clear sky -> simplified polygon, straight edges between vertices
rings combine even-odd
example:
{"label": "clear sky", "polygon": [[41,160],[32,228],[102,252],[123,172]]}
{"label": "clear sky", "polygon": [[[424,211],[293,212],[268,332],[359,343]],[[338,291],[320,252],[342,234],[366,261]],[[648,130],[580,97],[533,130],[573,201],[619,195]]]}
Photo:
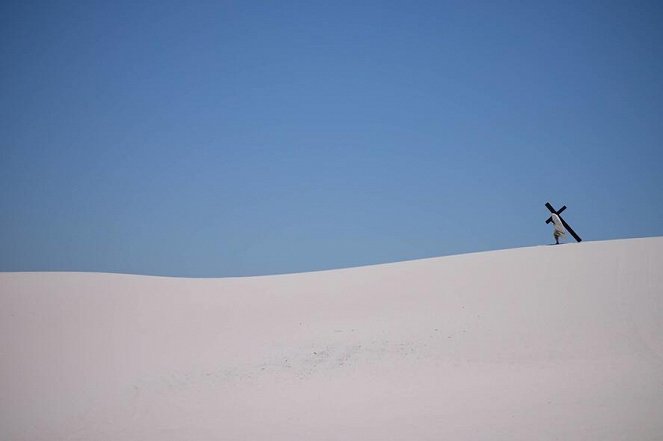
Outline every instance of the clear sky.
{"label": "clear sky", "polygon": [[2,1],[0,12],[0,271],[99,271],[181,276],[236,276],[317,270],[549,243],[553,241],[544,203],[567,204],[566,219],[586,241],[663,235],[663,6],[657,1],[467,2],[255,1],[50,1]]}

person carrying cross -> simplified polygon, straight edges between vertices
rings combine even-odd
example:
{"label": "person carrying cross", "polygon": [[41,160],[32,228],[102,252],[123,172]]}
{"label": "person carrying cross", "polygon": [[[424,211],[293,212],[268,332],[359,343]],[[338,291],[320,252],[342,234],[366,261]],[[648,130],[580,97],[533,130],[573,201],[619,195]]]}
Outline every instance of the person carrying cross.
{"label": "person carrying cross", "polygon": [[553,214],[546,220],[546,224],[553,223],[554,229],[553,233],[557,244],[559,244],[559,238],[567,232],[578,242],[581,242],[582,240],[576,233],[560,215],[568,207],[562,206],[559,210],[555,210],[553,206],[548,202],[545,204],[546,208]]}
{"label": "person carrying cross", "polygon": [[552,217],[552,221],[554,228],[553,235],[557,244],[559,244],[559,239],[560,237],[565,235],[565,230],[561,220],[558,214],[554,213],[553,213],[551,217]]}

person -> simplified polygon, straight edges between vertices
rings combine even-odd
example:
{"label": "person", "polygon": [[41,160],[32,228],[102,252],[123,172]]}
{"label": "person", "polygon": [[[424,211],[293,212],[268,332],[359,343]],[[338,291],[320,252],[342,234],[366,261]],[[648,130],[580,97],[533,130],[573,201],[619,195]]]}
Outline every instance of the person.
{"label": "person", "polygon": [[559,238],[564,235],[565,235],[565,230],[563,225],[561,219],[558,214],[554,213],[553,213],[551,217],[552,217],[552,221],[554,228],[553,235],[557,244],[559,244]]}

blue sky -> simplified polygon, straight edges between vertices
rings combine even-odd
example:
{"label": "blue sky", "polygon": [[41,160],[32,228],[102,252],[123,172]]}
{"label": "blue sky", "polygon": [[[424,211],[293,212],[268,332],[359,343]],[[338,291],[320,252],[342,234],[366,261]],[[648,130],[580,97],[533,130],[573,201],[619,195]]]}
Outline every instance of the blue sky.
{"label": "blue sky", "polygon": [[658,2],[443,2],[253,2],[161,0],[152,2],[4,1],[0,8],[0,271],[97,271],[182,276],[236,276],[307,271],[549,243],[553,240],[544,203],[567,204],[566,219],[586,241],[663,235],[663,9]]}

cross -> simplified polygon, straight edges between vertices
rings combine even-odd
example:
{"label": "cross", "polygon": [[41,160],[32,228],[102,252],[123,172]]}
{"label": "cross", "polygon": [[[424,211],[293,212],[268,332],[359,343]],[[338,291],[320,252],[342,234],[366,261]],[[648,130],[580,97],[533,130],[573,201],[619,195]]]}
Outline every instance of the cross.
{"label": "cross", "polygon": [[[564,205],[560,210],[556,211],[551,204],[547,202],[545,205],[551,213],[557,214],[560,218],[563,225],[566,229],[574,238],[577,242],[581,242],[582,240],[565,221],[560,215],[567,207]],[[552,223],[552,216],[546,220],[546,224]]]}

